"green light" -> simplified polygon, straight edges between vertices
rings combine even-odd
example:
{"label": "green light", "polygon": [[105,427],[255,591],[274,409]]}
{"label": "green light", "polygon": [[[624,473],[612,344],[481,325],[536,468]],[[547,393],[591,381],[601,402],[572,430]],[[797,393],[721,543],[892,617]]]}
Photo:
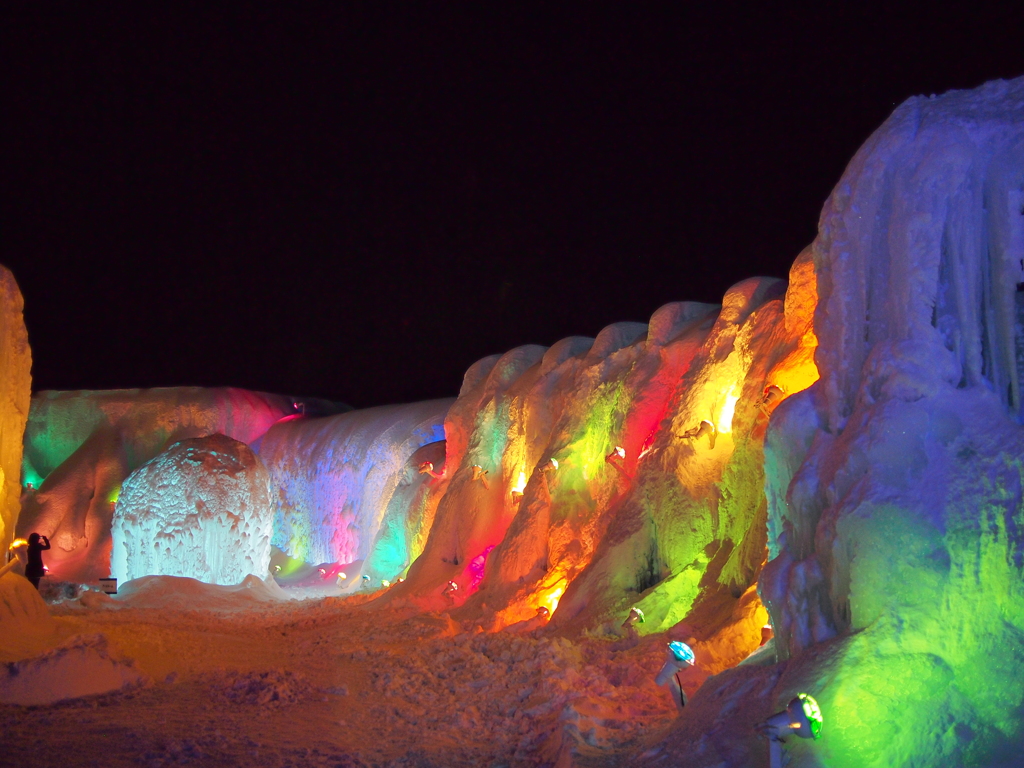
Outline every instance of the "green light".
{"label": "green light", "polygon": [[801,702],[804,715],[809,722],[812,733],[812,738],[816,739],[820,738],[823,721],[822,715],[819,707],[815,699],[807,693],[799,693],[798,698]]}

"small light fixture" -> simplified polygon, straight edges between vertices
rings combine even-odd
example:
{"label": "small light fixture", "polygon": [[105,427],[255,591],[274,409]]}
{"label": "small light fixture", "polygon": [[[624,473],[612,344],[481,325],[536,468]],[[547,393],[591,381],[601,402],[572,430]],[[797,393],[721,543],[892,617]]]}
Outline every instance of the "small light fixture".
{"label": "small light fixture", "polygon": [[458,584],[452,580],[450,580],[442,591],[442,595],[449,600],[454,602],[455,594],[459,589]]}
{"label": "small light fixture", "polygon": [[391,586],[391,582],[388,580],[384,579],[381,583],[384,588],[388,588]]}
{"label": "small light fixture", "polygon": [[783,762],[782,747],[786,736],[793,735],[802,738],[816,740],[820,737],[823,721],[820,709],[815,699],[807,693],[800,693],[791,700],[785,710],[770,717],[757,727],[769,738],[770,756],[770,768],[782,768]]}
{"label": "small light fixture", "polygon": [[673,641],[667,644],[668,658],[655,679],[656,684],[660,686],[668,684],[675,704],[680,711],[687,705],[687,698],[679,676],[680,672],[691,667],[695,666],[695,655],[692,649],[685,643],[678,641]]}
{"label": "small light fixture", "polygon": [[637,623],[645,623],[645,617],[643,611],[634,605],[630,611],[627,617],[621,626],[625,629],[633,629]]}
{"label": "small light fixture", "polygon": [[439,478],[443,477],[443,472],[435,472],[433,463],[429,461],[424,461],[419,465],[418,472],[421,474],[427,474],[434,478]]}
{"label": "small light fixture", "polygon": [[626,453],[624,448],[618,445],[614,447],[612,452],[606,456],[606,461],[612,461],[615,459],[624,460],[626,456]]}
{"label": "small light fixture", "polygon": [[757,406],[765,416],[770,416],[772,410],[784,399],[785,395],[784,391],[778,386],[774,384],[770,384],[765,389],[762,395],[757,402]]}
{"label": "small light fixture", "polygon": [[706,435],[708,438],[710,449],[714,448],[717,435],[717,431],[714,425],[706,420],[702,420],[699,425],[681,434],[682,439],[689,439],[696,440]]}

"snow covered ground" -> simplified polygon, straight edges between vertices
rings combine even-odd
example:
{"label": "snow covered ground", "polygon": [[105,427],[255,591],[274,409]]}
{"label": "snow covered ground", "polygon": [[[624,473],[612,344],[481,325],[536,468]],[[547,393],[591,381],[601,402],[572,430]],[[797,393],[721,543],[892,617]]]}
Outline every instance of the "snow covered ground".
{"label": "snow covered ground", "polygon": [[[148,683],[101,696],[75,699],[43,707],[0,706],[1,765],[8,766],[447,766],[552,765],[610,766],[627,764],[661,737],[677,716],[667,693],[652,682],[664,658],[664,638],[646,637],[633,647],[612,637],[567,639],[539,634],[483,633],[441,614],[369,608],[361,597],[289,600],[286,592],[252,578],[241,588],[217,587],[174,577],[152,577],[130,584],[114,599],[94,592],[50,607],[57,625],[54,640],[101,633],[115,652],[133,661]],[[0,635],[0,661],[13,660]]]}

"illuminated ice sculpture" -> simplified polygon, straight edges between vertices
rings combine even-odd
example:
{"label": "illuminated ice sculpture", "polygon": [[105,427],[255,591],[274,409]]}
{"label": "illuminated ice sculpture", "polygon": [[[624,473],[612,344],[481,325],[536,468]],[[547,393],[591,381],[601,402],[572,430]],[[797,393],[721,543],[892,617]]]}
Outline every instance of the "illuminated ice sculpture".
{"label": "illuminated ice sculpture", "polygon": [[113,514],[111,571],[121,582],[148,575],[167,575],[189,577],[213,584],[237,584],[250,574],[263,578],[269,574],[273,511],[269,473],[247,445],[220,434],[180,441],[137,469],[125,480]]}
{"label": "illuminated ice sculpture", "polygon": [[810,694],[801,693],[790,701],[785,710],[770,717],[759,726],[759,730],[766,734],[769,740],[770,754],[770,768],[782,768],[782,746],[786,736],[793,735],[807,739],[820,739],[823,717],[816,701]]}

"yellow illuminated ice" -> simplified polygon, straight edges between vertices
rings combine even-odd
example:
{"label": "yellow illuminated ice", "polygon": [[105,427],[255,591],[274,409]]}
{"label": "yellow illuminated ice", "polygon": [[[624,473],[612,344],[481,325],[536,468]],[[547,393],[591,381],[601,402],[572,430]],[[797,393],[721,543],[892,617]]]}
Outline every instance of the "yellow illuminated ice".
{"label": "yellow illuminated ice", "polygon": [[718,420],[717,429],[718,433],[727,433],[731,431],[732,421],[736,404],[739,398],[734,393],[736,388],[733,384],[725,394],[724,403]]}
{"label": "yellow illuminated ice", "polygon": [[565,590],[564,584],[558,586],[544,597],[542,599],[542,607],[546,607],[549,612],[553,614],[557,607],[561,596],[562,596]]}
{"label": "yellow illuminated ice", "polygon": [[527,481],[525,471],[520,471],[518,477],[516,484],[512,487],[511,491],[513,494],[522,495]]}

